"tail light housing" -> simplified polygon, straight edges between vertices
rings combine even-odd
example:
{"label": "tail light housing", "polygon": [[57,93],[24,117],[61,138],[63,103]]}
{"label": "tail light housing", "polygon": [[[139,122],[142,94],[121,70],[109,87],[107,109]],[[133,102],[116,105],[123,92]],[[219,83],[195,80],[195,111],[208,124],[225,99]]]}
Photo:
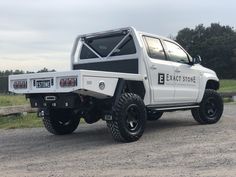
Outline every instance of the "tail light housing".
{"label": "tail light housing", "polygon": [[60,87],[73,87],[77,86],[77,78],[76,78],[70,77],[72,78],[64,78],[60,79]]}
{"label": "tail light housing", "polygon": [[27,80],[17,80],[19,81],[14,81],[13,84],[13,88],[16,89],[27,89]]}

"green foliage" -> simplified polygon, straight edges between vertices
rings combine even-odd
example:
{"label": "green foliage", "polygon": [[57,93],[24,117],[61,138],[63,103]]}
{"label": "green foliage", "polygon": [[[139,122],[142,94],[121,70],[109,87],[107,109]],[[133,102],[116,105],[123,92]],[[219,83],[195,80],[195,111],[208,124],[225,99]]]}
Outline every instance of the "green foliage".
{"label": "green foliage", "polygon": [[36,113],[31,113],[26,115],[10,116],[4,117],[0,117],[0,129],[10,129],[23,128],[27,128],[42,127],[43,126],[42,121],[41,119],[37,117]]}
{"label": "green foliage", "polygon": [[179,31],[177,36],[176,41],[180,44],[194,57],[197,55],[201,56],[203,61],[203,65],[216,71],[216,72],[220,78],[226,78],[230,79],[232,78],[236,78],[236,33],[232,27],[226,26],[221,26],[220,24],[212,23],[210,27],[205,27],[201,25],[196,26],[195,29],[185,28]]}
{"label": "green foliage", "polygon": [[7,106],[11,106],[20,105],[29,104],[29,101],[26,100],[25,96],[21,95],[1,95],[0,93],[0,107]]}
{"label": "green foliage", "polygon": [[5,71],[0,71],[0,76],[6,76],[14,74],[23,74],[26,73],[22,70],[14,70],[16,71],[11,70],[7,70]]}
{"label": "green foliage", "polygon": [[220,80],[220,92],[236,92],[236,80]]}
{"label": "green foliage", "polygon": [[8,91],[8,77],[6,76],[0,76],[0,93],[7,93]]}
{"label": "green foliage", "polygon": [[48,69],[44,67],[44,68],[38,71],[37,73],[50,72],[55,72],[54,68],[53,70],[48,70]]}

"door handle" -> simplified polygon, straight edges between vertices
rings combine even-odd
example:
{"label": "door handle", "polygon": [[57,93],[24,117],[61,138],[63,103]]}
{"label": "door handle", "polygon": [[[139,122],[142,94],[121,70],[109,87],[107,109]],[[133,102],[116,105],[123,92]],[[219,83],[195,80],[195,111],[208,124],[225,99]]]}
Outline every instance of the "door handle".
{"label": "door handle", "polygon": [[155,70],[158,68],[154,65],[153,65],[149,68]]}
{"label": "door handle", "polygon": [[175,70],[176,73],[180,73],[181,72],[177,67]]}

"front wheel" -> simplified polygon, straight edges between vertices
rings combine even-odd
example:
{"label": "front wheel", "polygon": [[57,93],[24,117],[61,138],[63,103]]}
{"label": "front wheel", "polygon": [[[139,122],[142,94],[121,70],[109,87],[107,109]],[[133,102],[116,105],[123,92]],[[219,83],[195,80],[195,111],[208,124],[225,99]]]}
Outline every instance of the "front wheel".
{"label": "front wheel", "polygon": [[142,99],[137,95],[132,93],[125,93],[121,95],[121,96],[117,103],[117,104],[114,105],[112,113],[112,120],[107,121],[107,125],[114,139],[114,140],[122,142],[130,142],[137,141],[142,135],[144,131],[146,123],[146,109]]}
{"label": "front wheel", "polygon": [[223,113],[223,101],[220,95],[214,90],[207,89],[206,91],[205,89],[205,93],[199,108],[192,109],[192,111],[191,111],[194,118],[198,123],[203,124],[213,124],[219,121]]}
{"label": "front wheel", "polygon": [[43,118],[43,122],[46,129],[51,133],[57,135],[71,134],[78,126],[80,121],[80,118],[78,118],[72,109],[50,109],[49,111],[49,115],[45,115]]}

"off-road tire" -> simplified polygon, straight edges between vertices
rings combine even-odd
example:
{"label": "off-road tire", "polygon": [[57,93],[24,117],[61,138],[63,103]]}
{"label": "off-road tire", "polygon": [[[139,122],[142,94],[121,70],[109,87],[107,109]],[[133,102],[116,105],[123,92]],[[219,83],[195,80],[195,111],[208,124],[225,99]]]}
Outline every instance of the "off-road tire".
{"label": "off-road tire", "polygon": [[74,110],[66,109],[51,109],[53,110],[49,110],[49,115],[45,115],[43,118],[43,123],[46,129],[51,133],[57,135],[61,135],[70,134],[78,127],[80,120],[81,119],[77,117],[73,111]]}
{"label": "off-road tire", "polygon": [[146,123],[146,109],[142,99],[137,95],[132,93],[123,93],[117,102],[113,107],[112,114],[112,120],[107,121],[107,125],[115,141],[122,142],[130,142],[137,141],[142,135],[144,131]]}
{"label": "off-road tire", "polygon": [[163,113],[164,112],[155,110],[147,109],[147,120],[150,121],[155,121],[161,118],[163,114]]}
{"label": "off-road tire", "polygon": [[223,102],[222,98],[219,93],[218,94],[215,90],[207,89],[206,88],[204,95],[204,96],[200,104],[200,106],[199,108],[195,108],[191,110],[193,118],[199,123],[202,124],[213,124],[219,121],[223,113]]}

